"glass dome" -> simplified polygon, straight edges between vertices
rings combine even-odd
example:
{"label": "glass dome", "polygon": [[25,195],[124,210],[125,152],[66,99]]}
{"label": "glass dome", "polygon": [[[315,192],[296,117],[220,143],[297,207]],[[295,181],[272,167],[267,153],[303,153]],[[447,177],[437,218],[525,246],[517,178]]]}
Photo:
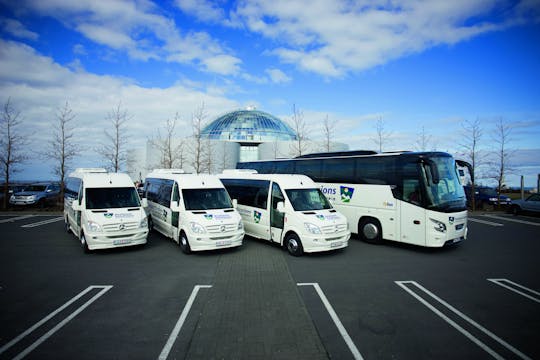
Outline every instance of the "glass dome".
{"label": "glass dome", "polygon": [[238,110],[222,115],[204,128],[201,133],[203,138],[218,140],[222,140],[244,142],[256,142],[285,141],[296,140],[297,138],[293,130],[285,123],[276,117],[264,112],[256,110]]}

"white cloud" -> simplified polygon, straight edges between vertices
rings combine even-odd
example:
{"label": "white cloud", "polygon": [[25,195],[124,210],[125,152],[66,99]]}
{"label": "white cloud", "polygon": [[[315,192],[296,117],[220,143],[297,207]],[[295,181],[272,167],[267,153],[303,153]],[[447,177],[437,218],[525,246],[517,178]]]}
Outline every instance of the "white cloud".
{"label": "white cloud", "polygon": [[194,88],[179,84],[166,88],[145,88],[137,85],[130,79],[89,74],[80,68],[75,71],[57,64],[51,59],[37,53],[33,48],[16,42],[0,40],[0,58],[2,65],[0,69],[0,103],[4,103],[10,98],[14,106],[19,110],[27,128],[32,134],[33,150],[41,147],[48,141],[51,128],[50,123],[54,118],[58,108],[63,106],[67,100],[76,115],[77,131],[76,136],[81,148],[85,151],[80,161],[93,162],[96,167],[102,165],[102,159],[93,151],[103,139],[103,133],[110,125],[106,119],[107,114],[120,102],[123,109],[133,116],[128,126],[129,148],[142,149],[145,145],[147,138],[153,135],[166,119],[171,118],[178,112],[181,119],[178,129],[184,129],[180,136],[188,135],[191,130],[190,123],[193,112],[204,102],[205,108],[210,120],[227,109],[239,108],[239,104],[225,97],[224,92],[214,88]]}
{"label": "white cloud", "polygon": [[[277,55],[283,62],[296,64],[300,69],[332,77],[342,76],[350,71],[361,71],[409,54],[422,51],[433,46],[443,44],[454,44],[486,32],[492,31],[528,21],[538,21],[540,17],[536,0],[525,1],[516,5],[486,0],[470,1],[410,1],[406,0],[391,2],[380,0],[360,2],[315,0],[310,2],[308,7],[303,1],[275,0],[270,2],[265,0],[255,0],[238,4],[233,17],[241,20],[248,29],[271,39],[280,44],[269,52]],[[490,17],[493,13],[505,14],[497,19]]]}
{"label": "white cloud", "polygon": [[292,79],[279,69],[273,68],[269,69],[268,68],[265,72],[269,77],[271,81],[271,82],[279,84],[283,83],[287,83],[291,81]]}
{"label": "white cloud", "polygon": [[223,75],[234,75],[238,73],[240,69],[239,65],[240,61],[238,58],[231,56],[222,54],[216,56],[207,58],[202,61],[206,70],[215,73]]}
{"label": "white cloud", "polygon": [[176,0],[175,3],[182,11],[188,14],[192,15],[196,17],[202,21],[217,22],[223,20],[225,16],[224,10],[218,6],[222,1],[194,0]]}
{"label": "white cloud", "polygon": [[0,19],[0,25],[3,29],[3,30],[12,35],[18,38],[32,40],[37,40],[40,36],[36,33],[27,29],[22,23],[17,20],[4,18],[6,19]]}
{"label": "white cloud", "polygon": [[131,58],[145,61],[151,59],[194,64],[203,64],[205,71],[212,71],[215,67],[221,75],[223,67],[204,65],[205,59],[223,56],[229,56],[229,66],[233,57],[220,43],[205,32],[185,31],[177,27],[174,21],[151,1],[145,0],[130,1],[126,0],[108,1],[80,0],[52,0],[48,1],[34,0],[22,0],[17,3],[16,12],[33,12],[55,18],[67,27],[77,31],[90,40],[96,43],[117,51],[125,52]]}

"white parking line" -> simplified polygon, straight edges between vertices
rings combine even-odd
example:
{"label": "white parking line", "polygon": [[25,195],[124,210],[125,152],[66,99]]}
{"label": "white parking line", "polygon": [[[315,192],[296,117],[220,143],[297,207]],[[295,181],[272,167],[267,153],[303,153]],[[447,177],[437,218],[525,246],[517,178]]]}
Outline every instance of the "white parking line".
{"label": "white parking line", "polygon": [[493,357],[502,360],[504,358],[469,332],[441,312],[423,298],[407,287],[406,283],[414,286],[420,290],[474,327],[479,330],[522,359],[532,360],[532,359],[515,348],[459,311],[414,281],[395,281],[395,283],[444,320]]}
{"label": "white parking line", "polygon": [[540,226],[540,223],[536,222],[522,220],[506,217],[499,216],[495,215],[481,215],[485,217],[492,218],[502,220],[512,222],[524,224],[536,226]]}
{"label": "white parking line", "polygon": [[25,228],[30,228],[39,226],[55,222],[60,221],[64,219],[63,217],[59,217],[55,218],[49,219],[34,223],[23,225],[20,227]]}
{"label": "white parking line", "polygon": [[469,221],[471,221],[483,224],[494,226],[505,226],[502,224],[488,221],[472,218],[468,218]]}
{"label": "white parking line", "polygon": [[503,283],[508,283],[515,287],[517,287],[523,290],[527,291],[540,297],[540,293],[521,285],[511,281],[507,279],[487,279],[487,280],[507,289],[512,291],[538,303],[540,303],[540,299],[532,296],[524,292],[511,287],[511,286],[505,284]]}
{"label": "white parking line", "polygon": [[211,288],[211,285],[196,285],[193,290],[176,324],[159,356],[158,360],[165,360],[168,356],[173,345],[186,319],[198,293],[201,288]]}
{"label": "white parking line", "polygon": [[349,348],[355,359],[359,360],[363,359],[363,358],[356,346],[350,337],[348,333],[342,324],[340,320],[318,283],[297,283],[297,286],[313,286],[318,294],[341,335]]}
{"label": "white parking line", "polygon": [[81,306],[41,337],[15,357],[12,359],[15,360],[22,359],[37,347],[70,321],[92,303],[113,287],[109,285],[92,285],[87,288],[50,314],[2,347],[0,350],[0,354],[4,352],[28,335],[50,320],[55,316],[93,289],[103,289]]}
{"label": "white parking line", "polygon": [[7,219],[0,220],[0,224],[3,223],[14,222],[20,220],[26,219],[35,216],[33,215],[24,215],[16,217],[11,217]]}

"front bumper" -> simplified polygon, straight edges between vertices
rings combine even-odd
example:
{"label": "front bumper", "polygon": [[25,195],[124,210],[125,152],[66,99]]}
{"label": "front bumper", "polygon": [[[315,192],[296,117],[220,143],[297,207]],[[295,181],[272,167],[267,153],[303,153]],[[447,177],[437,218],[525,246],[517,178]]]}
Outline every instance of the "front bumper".
{"label": "front bumper", "polygon": [[112,248],[146,244],[149,231],[145,229],[140,231],[120,232],[113,232],[85,233],[85,236],[88,247],[91,250],[105,249]]}
{"label": "front bumper", "polygon": [[348,242],[351,236],[350,231],[343,232],[334,234],[326,234],[308,235],[302,234],[301,240],[304,252],[309,253],[328,251],[344,248],[348,246]]}
{"label": "front bumper", "polygon": [[190,247],[192,251],[203,251],[221,249],[226,248],[237,247],[242,245],[244,236],[245,234],[243,230],[228,233],[216,234],[202,234],[188,233],[188,239]]}

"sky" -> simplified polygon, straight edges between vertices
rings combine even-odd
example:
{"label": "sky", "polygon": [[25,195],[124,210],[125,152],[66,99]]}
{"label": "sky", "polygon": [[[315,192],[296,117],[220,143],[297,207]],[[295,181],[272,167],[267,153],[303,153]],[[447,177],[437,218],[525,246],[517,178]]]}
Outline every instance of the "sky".
{"label": "sky", "polygon": [[[326,118],[335,125],[333,139],[349,145],[350,149],[376,149],[377,123],[382,124],[386,136],[382,150],[420,150],[419,139],[423,133],[429,150],[447,151],[460,158],[467,143],[463,124],[478,120],[482,131],[478,148],[489,157],[497,148],[496,124],[501,121],[511,129],[507,147],[511,154],[506,182],[510,186],[519,186],[522,174],[528,187],[535,187],[540,167],[540,0],[508,1],[458,0],[454,1],[320,0],[244,0],[240,1],[176,0],[159,1],[141,0],[0,0],[0,103],[4,106],[8,100],[23,121],[21,131],[27,134],[29,160],[17,167],[14,179],[54,179],[53,164],[38,154],[49,145],[59,110],[67,104],[75,115],[75,141],[81,153],[70,166],[103,166],[105,161],[95,150],[104,140],[104,129],[112,128],[107,116],[119,106],[129,114],[128,148],[140,153],[149,138],[156,136],[167,120],[179,116],[178,137],[190,136],[193,113],[204,107],[207,122],[227,112],[253,106],[291,123],[294,107],[302,113],[312,140],[323,139],[322,123]],[[490,184],[486,162],[483,183]]]}

